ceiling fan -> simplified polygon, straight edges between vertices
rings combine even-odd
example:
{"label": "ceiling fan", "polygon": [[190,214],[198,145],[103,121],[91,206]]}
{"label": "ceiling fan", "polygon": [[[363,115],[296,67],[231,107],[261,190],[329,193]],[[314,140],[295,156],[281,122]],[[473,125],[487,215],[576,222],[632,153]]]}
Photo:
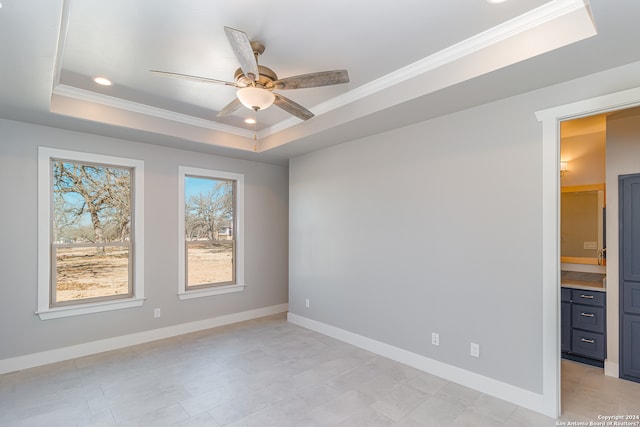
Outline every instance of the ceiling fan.
{"label": "ceiling fan", "polygon": [[264,52],[265,47],[262,43],[250,40],[245,32],[224,26],[225,32],[234,53],[240,65],[234,75],[234,82],[159,70],[149,70],[153,73],[231,86],[238,88],[237,97],[218,112],[217,117],[230,115],[243,105],[255,111],[263,110],[274,104],[289,113],[303,120],[307,120],[315,116],[312,112],[290,99],[273,91],[316,87],[347,83],[349,82],[348,72],[344,70],[335,70],[311,73],[279,79],[275,72],[268,67],[258,64],[258,56]]}

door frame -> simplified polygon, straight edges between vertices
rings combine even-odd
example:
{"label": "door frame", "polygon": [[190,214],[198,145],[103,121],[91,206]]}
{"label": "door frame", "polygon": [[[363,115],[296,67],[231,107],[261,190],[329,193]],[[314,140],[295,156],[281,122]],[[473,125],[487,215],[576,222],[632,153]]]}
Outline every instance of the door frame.
{"label": "door frame", "polygon": [[640,87],[634,88],[547,109],[536,112],[536,118],[543,124],[542,145],[542,289],[543,314],[542,318],[543,400],[543,409],[545,414],[556,418],[561,414],[560,329],[560,246],[559,218],[560,196],[560,122],[633,107],[640,105]]}

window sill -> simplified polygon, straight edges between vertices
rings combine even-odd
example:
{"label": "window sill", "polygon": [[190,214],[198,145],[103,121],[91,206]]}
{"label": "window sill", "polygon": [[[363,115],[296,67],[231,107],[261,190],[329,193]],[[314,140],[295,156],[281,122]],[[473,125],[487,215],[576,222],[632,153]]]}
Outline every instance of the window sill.
{"label": "window sill", "polygon": [[103,302],[56,307],[36,312],[39,316],[41,320],[46,320],[81,315],[116,310],[143,306],[144,298],[137,298],[132,299],[103,301]]}
{"label": "window sill", "polygon": [[247,284],[235,284],[226,286],[203,288],[205,289],[192,290],[181,292],[178,295],[181,300],[185,300],[190,299],[210,296],[243,291]]}

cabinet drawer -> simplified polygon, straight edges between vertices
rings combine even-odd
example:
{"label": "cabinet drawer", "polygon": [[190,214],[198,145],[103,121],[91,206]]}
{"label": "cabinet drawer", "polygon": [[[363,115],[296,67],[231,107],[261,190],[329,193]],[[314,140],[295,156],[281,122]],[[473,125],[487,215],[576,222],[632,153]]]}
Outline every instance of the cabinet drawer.
{"label": "cabinet drawer", "polygon": [[598,333],[605,333],[605,320],[604,309],[605,308],[578,304],[572,304],[572,327]]}
{"label": "cabinet drawer", "polygon": [[561,301],[564,302],[570,302],[571,300],[571,292],[572,290],[568,288],[561,288]]}
{"label": "cabinet drawer", "polygon": [[604,335],[602,334],[593,333],[574,329],[572,335],[572,353],[600,360],[604,360],[605,352],[605,342]]}
{"label": "cabinet drawer", "polygon": [[605,307],[605,293],[598,291],[592,291],[576,289],[572,289],[572,301],[578,304],[591,305],[601,307]]}

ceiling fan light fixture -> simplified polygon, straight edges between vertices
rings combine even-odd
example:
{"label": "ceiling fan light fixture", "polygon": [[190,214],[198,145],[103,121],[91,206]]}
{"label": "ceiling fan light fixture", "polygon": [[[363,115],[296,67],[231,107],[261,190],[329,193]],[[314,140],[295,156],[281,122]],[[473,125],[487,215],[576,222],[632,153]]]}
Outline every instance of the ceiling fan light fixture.
{"label": "ceiling fan light fixture", "polygon": [[273,104],[275,100],[275,95],[269,91],[261,88],[250,86],[238,90],[236,94],[241,103],[246,107],[253,110],[264,110]]}

